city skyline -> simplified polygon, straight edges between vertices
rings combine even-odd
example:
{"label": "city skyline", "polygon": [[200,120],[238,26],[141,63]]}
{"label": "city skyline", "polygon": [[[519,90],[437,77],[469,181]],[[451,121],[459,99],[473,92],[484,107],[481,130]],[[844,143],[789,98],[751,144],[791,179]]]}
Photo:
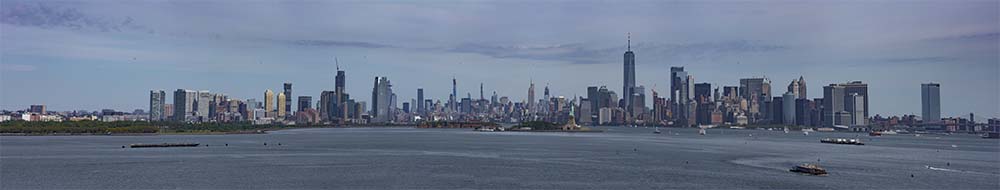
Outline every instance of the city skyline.
{"label": "city skyline", "polygon": [[[313,32],[297,33],[289,31],[310,26],[281,26],[286,33],[265,31],[242,33],[217,26],[222,20],[215,19],[165,27],[162,16],[180,16],[181,20],[205,19],[207,9],[229,4],[225,2],[210,3],[201,8],[190,3],[170,4],[196,13],[189,16],[163,10],[100,12],[110,7],[143,9],[145,3],[109,6],[99,3],[65,3],[4,1],[2,75],[4,89],[0,96],[1,109],[18,110],[34,104],[48,105],[50,110],[147,109],[149,90],[197,89],[244,99],[261,99],[260,92],[274,88],[277,96],[283,83],[295,84],[294,94],[284,96],[289,100],[296,96],[320,96],[320,91],[334,91],[335,56],[347,73],[347,93],[360,101],[373,102],[364,95],[370,93],[371,79],[378,75],[393,79],[393,90],[403,102],[416,98],[416,88],[424,89],[425,99],[447,101],[453,79],[458,80],[456,100],[476,91],[478,83],[514,100],[525,100],[527,87],[532,80],[539,89],[551,88],[554,96],[585,96],[588,86],[606,86],[610,89],[622,89],[621,53],[629,49],[635,51],[635,85],[646,87],[645,93],[670,91],[670,67],[683,67],[694,83],[711,83],[713,87],[738,86],[739,79],[765,76],[772,82],[771,95],[780,97],[786,84],[803,76],[808,83],[807,98],[821,97],[824,86],[862,80],[870,86],[870,115],[921,115],[920,83],[938,83],[949,90],[941,94],[941,117],[966,115],[971,112],[987,117],[1000,116],[998,105],[997,68],[998,17],[995,10],[984,10],[968,4],[949,4],[941,1],[944,13],[924,14],[915,13],[935,6],[920,3],[906,4],[896,18],[883,16],[868,22],[927,21],[929,31],[900,33],[893,28],[904,25],[891,23],[857,32],[825,27],[824,35],[832,35],[830,41],[815,40],[820,36],[796,33],[785,39],[748,26],[755,24],[778,24],[758,20],[776,17],[780,9],[751,3],[748,13],[710,14],[708,19],[732,19],[737,15],[748,16],[751,23],[731,27],[752,29],[746,32],[692,34],[696,31],[729,27],[700,25],[689,22],[690,31],[679,25],[651,27],[657,18],[681,19],[670,16],[641,16],[661,14],[643,8],[621,7],[594,10],[609,19],[627,17],[627,24],[603,22],[585,27],[602,28],[596,32],[559,36],[554,33],[570,31],[550,25],[536,31],[507,28],[520,33],[473,37],[477,32],[460,29],[466,25],[493,29],[465,21],[443,21],[454,17],[428,14],[447,9],[452,16],[471,16],[500,25],[528,19],[497,17],[467,12],[461,8],[484,6],[479,4],[392,5],[400,9],[412,11],[431,25],[447,28],[417,34],[376,32],[372,35],[357,33],[365,29],[318,28]],[[399,17],[378,15],[371,27],[391,29],[421,27],[402,24]],[[838,9],[818,7],[827,3],[799,3],[792,6],[830,11],[826,17],[853,16],[877,13],[855,10],[859,15],[845,13]],[[738,11],[732,4],[681,3],[678,7],[701,8],[717,7]],[[90,22],[69,19],[39,22],[31,18],[52,18],[60,12],[69,12]],[[509,12],[531,11],[537,8],[498,3],[488,5]],[[249,18],[240,22],[261,20],[283,22],[296,17],[287,12],[270,13],[278,19]],[[268,3],[251,3],[231,10],[236,16]],[[636,16],[625,16],[607,13],[617,9],[636,10]],[[571,9],[545,15],[559,18],[576,16]],[[286,7],[315,16],[319,11],[305,7]],[[825,20],[817,23],[830,26],[855,24]],[[376,4],[350,4],[362,8],[386,8]],[[581,7],[599,7],[607,4],[582,2]],[[982,2],[983,7],[996,9],[998,2]],[[799,27],[808,22],[799,20],[783,26]],[[351,10],[346,17],[371,16]],[[322,36],[324,32],[340,31],[347,35]],[[290,35],[304,39],[270,39]],[[364,25],[343,21],[350,28]],[[867,4],[845,3],[838,6],[858,6]],[[636,38],[629,48],[625,38]],[[646,106],[652,105],[651,96],[646,96]],[[110,86],[94,92],[93,87]],[[213,55],[196,51],[220,52]],[[852,41],[859,36],[869,40]],[[413,38],[433,37],[425,41]],[[954,51],[956,47],[972,51]]]}

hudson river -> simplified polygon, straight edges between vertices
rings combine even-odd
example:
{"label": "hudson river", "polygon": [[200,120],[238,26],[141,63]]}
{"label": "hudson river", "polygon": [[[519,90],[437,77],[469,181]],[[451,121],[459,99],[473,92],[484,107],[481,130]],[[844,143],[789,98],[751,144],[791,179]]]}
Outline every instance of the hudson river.
{"label": "hudson river", "polygon": [[[891,135],[872,137],[857,133],[814,132],[807,136],[798,131],[786,133],[779,131],[709,129],[707,136],[698,135],[695,129],[661,129],[665,134],[653,134],[651,128],[596,127],[607,131],[602,133],[477,132],[466,129],[360,128],[333,128],[282,130],[259,135],[77,136],[0,136],[0,189],[312,189],[333,188],[366,189],[376,188],[431,189],[479,188],[494,189],[701,189],[707,188],[748,189],[1000,189],[1000,141],[967,135]],[[790,167],[804,162],[817,163],[828,170],[828,176],[810,176],[788,172]],[[202,143],[200,147],[172,148],[121,148],[130,143],[188,143]],[[857,137],[868,144],[863,146],[826,144],[818,143],[821,137]]]}

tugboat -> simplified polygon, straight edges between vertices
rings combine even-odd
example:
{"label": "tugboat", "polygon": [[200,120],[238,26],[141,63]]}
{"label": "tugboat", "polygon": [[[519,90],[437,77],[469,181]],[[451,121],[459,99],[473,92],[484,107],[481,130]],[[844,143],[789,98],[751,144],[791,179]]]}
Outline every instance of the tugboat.
{"label": "tugboat", "polygon": [[841,144],[856,145],[865,145],[860,140],[856,139],[852,139],[836,138],[837,139],[829,138],[825,138],[820,140],[821,143]]}
{"label": "tugboat", "polygon": [[871,131],[870,133],[869,131],[869,136],[882,136],[883,133],[880,131]]}
{"label": "tugboat", "polygon": [[816,175],[825,175],[827,174],[826,170],[817,165],[813,164],[801,164],[790,169],[789,171],[794,172],[807,174]]}
{"label": "tugboat", "polygon": [[200,145],[197,143],[162,143],[160,144],[130,144],[129,147],[132,148],[154,148],[173,147],[196,147]]}

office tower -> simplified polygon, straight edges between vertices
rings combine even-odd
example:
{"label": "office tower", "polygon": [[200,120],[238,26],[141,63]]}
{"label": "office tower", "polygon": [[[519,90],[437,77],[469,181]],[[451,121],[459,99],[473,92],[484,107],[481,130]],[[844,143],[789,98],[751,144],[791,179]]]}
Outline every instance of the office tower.
{"label": "office tower", "polygon": [[322,91],[317,106],[318,111],[319,109],[319,113],[322,118],[327,121],[331,121],[336,118],[335,115],[337,109],[335,97],[336,97],[336,91]]}
{"label": "office tower", "polygon": [[806,85],[803,77],[801,75],[799,79],[793,79],[791,83],[787,86],[788,91],[786,92],[792,93],[795,97],[797,99],[804,99],[808,98],[807,96],[806,89]]}
{"label": "office tower", "polygon": [[150,100],[149,116],[148,121],[160,121],[165,119],[165,110],[164,106],[166,103],[166,98],[164,90],[150,90]]}
{"label": "office tower", "polygon": [[484,99],[483,84],[482,82],[480,85],[480,100],[483,100]]}
{"label": "office tower", "polygon": [[782,96],[775,96],[777,97],[772,97],[772,100],[768,101],[768,103],[769,104],[765,105],[770,107],[771,108],[766,110],[769,111],[768,115],[771,116],[770,119],[770,123],[773,124],[783,124],[784,122],[784,97]]}
{"label": "office tower", "polygon": [[732,100],[737,100],[739,96],[739,87],[735,86],[724,86],[723,89],[723,97],[726,97],[723,99]]}
{"label": "office tower", "polygon": [[845,94],[844,87],[836,84],[832,84],[828,86],[824,86],[823,107],[823,117],[824,126],[844,125],[845,124],[838,120],[838,113],[845,111],[845,101],[844,103]]}
{"label": "office tower", "polygon": [[634,93],[633,91],[635,87],[635,56],[633,52],[630,48],[630,35],[629,33],[627,43],[627,50],[624,54],[623,69],[624,69],[623,92],[623,97],[624,99],[626,112],[629,114],[633,114],[632,98]]}
{"label": "office tower", "polygon": [[283,86],[283,99],[278,101],[284,106],[279,106],[279,109],[283,109],[284,110],[279,113],[283,113],[285,114],[280,114],[281,116],[279,117],[286,117],[286,115],[290,117],[292,112],[292,83],[284,83]]}
{"label": "office tower", "polygon": [[312,101],[312,97],[310,96],[299,96],[297,105],[298,105],[297,111],[300,112],[302,112],[306,110],[307,109],[311,108]]}
{"label": "office tower", "polygon": [[215,95],[210,93],[209,91],[198,91],[197,96],[195,100],[195,104],[194,108],[195,112],[195,116],[198,121],[208,121],[212,112],[213,102]]}
{"label": "office tower", "polygon": [[711,94],[711,84],[709,83],[696,83],[694,86],[694,95],[695,101],[699,103],[703,103],[711,101],[710,92]]}
{"label": "office tower", "polygon": [[634,87],[632,91],[632,98],[629,98],[633,101],[627,105],[633,106],[629,108],[632,110],[632,117],[635,118],[645,113],[645,87],[640,85],[641,86]]}
{"label": "office tower", "polygon": [[402,104],[402,108],[404,113],[410,113],[410,105],[412,105],[408,102],[403,102]]}
{"label": "office tower", "polygon": [[794,93],[788,92],[783,95],[782,101],[783,120],[783,124],[788,125],[796,125],[796,120],[797,106],[796,101],[799,100]]}
{"label": "office tower", "polygon": [[175,121],[188,121],[193,115],[194,101],[197,97],[197,92],[183,89],[177,89],[174,93],[173,97],[174,101],[174,112],[173,116]]}
{"label": "office tower", "polygon": [[346,104],[349,98],[347,97],[349,96],[346,92],[346,72],[340,69],[338,64],[335,79],[335,89],[328,102],[327,115],[328,120],[334,120],[339,117],[339,122],[346,122],[348,115],[347,111],[348,107]]}
{"label": "office tower", "polygon": [[527,109],[529,114],[532,113],[534,113],[535,109],[535,99],[535,94],[534,89],[535,87],[533,81],[530,84],[528,91]]}
{"label": "office tower", "polygon": [[866,118],[868,118],[863,115],[866,113],[865,107],[864,109],[865,96],[857,93],[850,93],[845,98],[845,111],[849,114],[850,118],[850,125],[854,126],[859,125],[866,125]]}
{"label": "office tower", "polygon": [[375,77],[372,96],[372,121],[376,123],[390,122],[392,112],[391,109],[395,108],[393,100],[394,95],[391,90],[391,85],[389,80],[385,77]]}
{"label": "office tower", "polygon": [[424,102],[425,102],[423,90],[422,88],[418,88],[417,91],[417,113],[420,114],[424,114],[426,110],[426,106]]}
{"label": "office tower", "polygon": [[[940,84],[936,83],[928,83],[924,84],[921,84],[922,110],[922,117],[923,123],[938,123],[941,121],[940,106]],[[972,119],[972,117],[969,118]]]}
{"label": "office tower", "polygon": [[753,122],[768,115],[766,102],[768,102],[772,99],[770,87],[770,81],[766,78],[746,78],[744,79],[740,79],[739,96],[748,101],[751,120]]}
{"label": "office tower", "polygon": [[814,111],[815,107],[812,101],[808,99],[795,99],[795,125],[804,126],[814,126],[812,115]]}
{"label": "office tower", "polygon": [[670,89],[670,100],[672,104],[682,104],[687,101],[683,96],[685,95],[684,92],[688,88],[686,82],[687,77],[687,73],[684,71],[684,67],[671,67],[670,70],[671,84]]}
{"label": "office tower", "polygon": [[265,116],[263,117],[271,117],[271,118],[275,117],[274,109],[274,93],[270,89],[266,89],[264,95],[264,104]]}
{"label": "office tower", "polygon": [[[868,85],[860,81],[853,81],[839,85],[844,86],[845,97],[847,95],[855,94],[855,93],[863,97],[863,107],[858,110],[863,110],[863,118],[869,118],[869,106]],[[864,120],[865,122],[860,123],[856,125],[867,125],[866,120]]]}

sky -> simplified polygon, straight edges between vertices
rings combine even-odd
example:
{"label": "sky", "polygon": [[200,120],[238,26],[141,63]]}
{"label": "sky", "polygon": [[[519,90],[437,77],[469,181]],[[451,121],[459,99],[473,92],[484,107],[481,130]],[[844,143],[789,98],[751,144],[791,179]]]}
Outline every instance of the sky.
{"label": "sky", "polygon": [[416,88],[424,88],[426,97],[445,101],[451,90],[451,79],[456,77],[461,98],[470,93],[477,99],[480,82],[484,86],[487,98],[494,92],[518,101],[526,99],[529,83],[535,82],[539,96],[546,85],[555,96],[585,96],[587,86],[605,86],[621,94],[623,57],[629,34],[636,57],[636,83],[666,95],[669,88],[669,67],[682,66],[698,82],[712,83],[713,87],[738,85],[739,78],[766,77],[772,81],[772,94],[783,94],[791,80],[804,76],[810,98],[821,98],[824,85],[858,80],[869,84],[870,113],[884,115],[921,114],[920,83],[941,83],[942,114],[946,117],[976,114],[978,119],[1000,116],[1000,1],[933,0],[929,1],[387,1],[36,1],[4,0],[0,2],[0,110],[22,110],[33,104],[45,104],[49,110],[148,109],[149,90],[161,89],[170,92],[177,89],[207,90],[240,99],[262,99],[265,89],[281,91],[282,83],[293,82],[293,96],[312,96],[315,101],[323,90],[333,90],[336,65],[347,72],[347,92],[360,101],[369,101],[375,76],[387,76],[400,100],[416,99]]}

